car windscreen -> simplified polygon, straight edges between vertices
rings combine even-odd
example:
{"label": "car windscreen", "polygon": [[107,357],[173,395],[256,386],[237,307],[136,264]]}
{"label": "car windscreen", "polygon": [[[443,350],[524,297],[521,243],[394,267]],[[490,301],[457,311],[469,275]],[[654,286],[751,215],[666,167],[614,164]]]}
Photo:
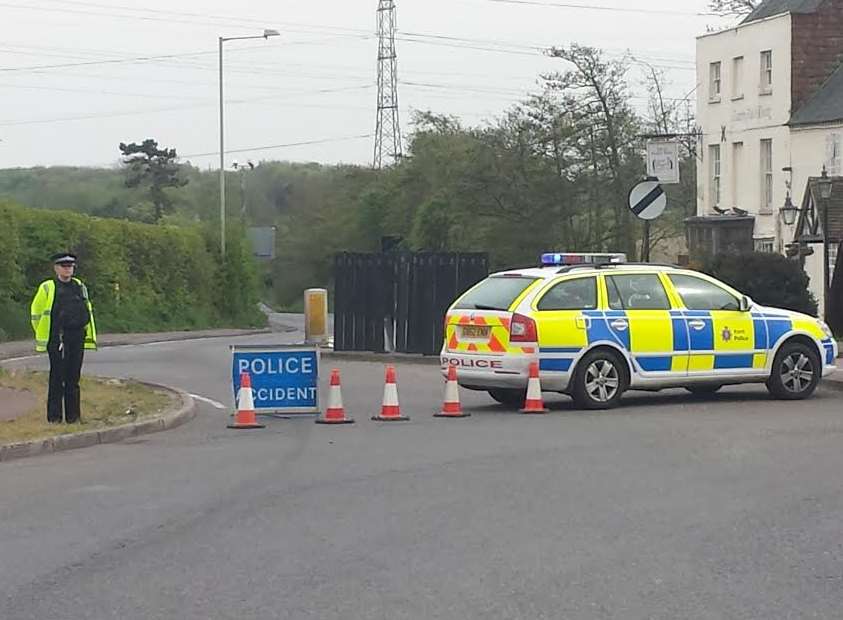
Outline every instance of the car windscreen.
{"label": "car windscreen", "polygon": [[536,281],[536,278],[523,276],[499,276],[489,278],[467,293],[454,307],[455,309],[474,310],[493,310],[508,311],[513,302],[532,284]]}

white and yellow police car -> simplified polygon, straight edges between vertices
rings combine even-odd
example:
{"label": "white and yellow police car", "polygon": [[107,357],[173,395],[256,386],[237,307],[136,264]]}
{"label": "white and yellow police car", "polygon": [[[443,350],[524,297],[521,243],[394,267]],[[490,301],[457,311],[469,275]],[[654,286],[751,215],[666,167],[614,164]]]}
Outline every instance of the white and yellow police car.
{"label": "white and yellow police car", "polygon": [[541,267],[495,273],[465,293],[447,312],[444,346],[441,355],[443,373],[453,365],[463,388],[486,391],[497,401],[514,407],[523,403],[531,363],[538,362],[543,391],[570,394],[579,408],[604,409],[617,405],[626,389],[657,391],[680,386],[695,394],[713,393],[726,385],[763,382],[776,398],[795,400],[812,396],[821,378],[836,370],[837,344],[825,322],[797,312],[762,306],[718,280],[701,273],[671,266],[626,263],[624,255],[570,254],[546,254]]}

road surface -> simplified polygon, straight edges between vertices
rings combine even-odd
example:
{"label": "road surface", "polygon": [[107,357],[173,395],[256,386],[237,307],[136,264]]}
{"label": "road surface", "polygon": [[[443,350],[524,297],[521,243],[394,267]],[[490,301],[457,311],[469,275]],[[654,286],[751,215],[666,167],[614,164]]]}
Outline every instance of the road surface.
{"label": "road surface", "polygon": [[[310,420],[269,420],[265,431],[236,432],[225,429],[228,411],[215,408],[213,400],[230,405],[228,340],[210,340],[108,349],[88,357],[86,372],[169,383],[203,397],[200,416],[185,427],[116,444],[0,464],[0,616],[3,620],[296,619],[605,619],[840,618],[843,601],[843,482],[843,401],[838,393],[822,390],[813,401],[793,405],[769,400],[763,387],[732,388],[717,397],[699,401],[679,391],[628,397],[623,410],[585,414],[574,411],[566,398],[551,399],[551,416],[525,417],[506,411],[481,394],[462,394],[471,419],[441,420],[430,417],[441,403],[442,385],[434,366],[402,365],[397,368],[403,411],[413,418],[408,424],[379,425],[368,419],[379,408],[384,374],[380,364],[343,362],[344,397],[356,426],[322,427]],[[240,342],[281,342],[296,335],[274,334]]]}

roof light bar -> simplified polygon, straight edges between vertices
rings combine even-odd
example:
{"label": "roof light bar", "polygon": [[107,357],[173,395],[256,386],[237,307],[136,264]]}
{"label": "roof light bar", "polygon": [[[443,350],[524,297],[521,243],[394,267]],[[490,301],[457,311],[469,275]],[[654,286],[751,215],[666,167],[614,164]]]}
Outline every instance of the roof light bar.
{"label": "roof light bar", "polygon": [[622,263],[626,262],[626,255],[622,253],[544,253],[541,258],[541,265],[546,267],[551,266],[585,265],[589,264],[600,265],[605,264]]}

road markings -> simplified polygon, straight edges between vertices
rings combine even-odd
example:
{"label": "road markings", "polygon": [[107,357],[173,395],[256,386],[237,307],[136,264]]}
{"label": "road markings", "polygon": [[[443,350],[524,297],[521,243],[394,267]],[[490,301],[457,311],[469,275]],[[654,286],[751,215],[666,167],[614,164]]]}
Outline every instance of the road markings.
{"label": "road markings", "polygon": [[226,406],[219,402],[196,394],[191,393],[190,396],[199,401],[209,404],[215,408],[221,410],[226,408]]}

